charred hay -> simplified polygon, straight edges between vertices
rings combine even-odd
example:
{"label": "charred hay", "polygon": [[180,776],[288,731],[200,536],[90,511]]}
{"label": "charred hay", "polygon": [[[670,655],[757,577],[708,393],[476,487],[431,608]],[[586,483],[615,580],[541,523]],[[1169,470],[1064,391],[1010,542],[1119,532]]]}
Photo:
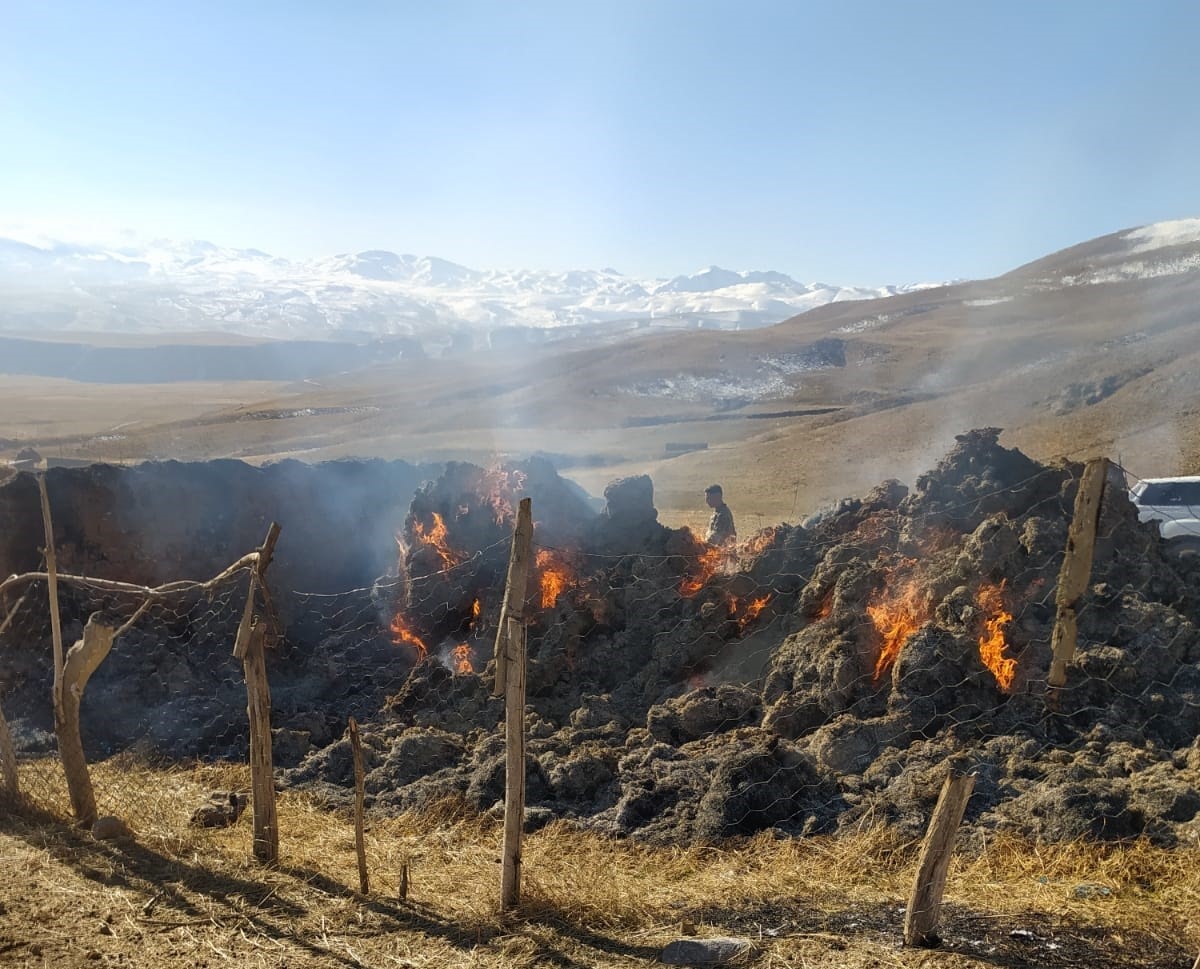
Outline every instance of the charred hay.
{"label": "charred hay", "polygon": [[[1081,466],[1043,465],[999,444],[997,429],[962,434],[953,450],[910,489],[891,481],[798,524],[768,528],[729,554],[716,554],[689,532],[660,525],[649,478],[613,482],[603,512],[542,461],[491,469],[455,464],[419,490],[399,531],[398,571],[360,596],[290,626],[270,661],[283,780],[348,804],[351,761],[341,730],[349,711],[363,724],[369,804],[393,812],[455,799],[493,811],[503,795],[502,705],[491,693],[490,659],[506,567],[513,505],[522,493],[533,497],[537,562],[525,614],[529,632],[527,794],[531,824],[557,817],[613,832],[663,842],[716,839],[770,828],[791,836],[883,821],[915,836],[923,828],[949,757],[978,775],[965,822],[978,832],[1005,829],[1044,839],[1151,837],[1166,844],[1192,840],[1200,824],[1200,603],[1195,566],[1167,558],[1154,527],[1141,524],[1121,489],[1110,487],[1103,502],[1091,585],[1079,617],[1079,648],[1064,691],[1049,704],[1046,685],[1056,585]],[[165,693],[178,703],[198,687],[159,653],[153,674],[175,681]],[[192,754],[236,754],[236,741],[199,736]],[[345,628],[322,628],[319,617],[364,616]],[[186,737],[164,748],[178,756]]]}
{"label": "charred hay", "polygon": [[[608,511],[576,536],[578,573],[568,591],[530,616],[528,802],[541,813],[657,841],[708,839],[769,828],[797,834],[880,820],[918,834],[929,812],[947,759],[956,756],[979,775],[967,820],[979,830],[1005,828],[1042,838],[1149,836],[1167,842],[1194,837],[1200,800],[1200,757],[1192,747],[1200,727],[1200,647],[1195,576],[1162,555],[1161,542],[1116,488],[1104,501],[1091,593],[1080,618],[1080,650],[1065,693],[1048,709],[1045,685],[1056,587],[1080,466],[1043,466],[999,443],[997,429],[970,432],[910,491],[893,481],[800,525],[770,529],[708,576],[695,573],[705,548],[689,533],[659,526],[647,480],[617,483],[610,489]],[[418,778],[381,766],[371,776],[381,804],[406,809],[455,795],[486,811],[501,797],[500,706],[487,692],[488,674],[456,675],[428,657],[391,702],[374,735],[381,752],[398,750],[409,739],[445,752],[447,760]],[[897,589],[911,589],[911,622],[891,663],[881,664],[881,633],[872,613]],[[989,624],[1004,631],[1003,652],[992,661],[1011,678],[1004,684],[982,655]],[[293,778],[320,777],[323,753],[315,752]],[[987,589],[1009,618],[1001,623],[989,611]],[[743,603],[766,600],[748,622]]]}

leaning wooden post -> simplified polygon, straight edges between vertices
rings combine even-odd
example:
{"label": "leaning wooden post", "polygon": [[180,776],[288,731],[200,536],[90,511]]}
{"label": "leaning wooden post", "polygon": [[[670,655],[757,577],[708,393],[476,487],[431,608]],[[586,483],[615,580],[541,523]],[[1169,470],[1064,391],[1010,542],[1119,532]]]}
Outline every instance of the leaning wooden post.
{"label": "leaning wooden post", "polygon": [[19,780],[16,755],[9,727],[3,713],[0,708],[0,794],[4,799],[15,800],[19,797]]}
{"label": "leaning wooden post", "polygon": [[943,784],[918,860],[918,867],[908,905],[904,925],[904,944],[911,946],[928,946],[938,944],[936,929],[939,919],[943,892],[957,832],[974,785],[974,775],[961,773],[952,769]]}
{"label": "leaning wooden post", "polygon": [[45,546],[44,553],[47,573],[49,596],[49,606],[53,645],[54,678],[53,695],[56,714],[60,703],[60,694],[64,660],[58,592],[55,544],[52,519],[45,476],[38,477],[45,537]]}
{"label": "leaning wooden post", "polygon": [[526,650],[524,616],[524,604],[532,553],[532,522],[531,499],[525,498],[520,501],[516,527],[514,531],[505,594],[495,648],[496,668],[496,691],[505,695],[506,779],[501,896],[501,908],[516,908],[520,895],[521,853],[525,799],[525,747],[524,724],[526,673]]}
{"label": "leaning wooden post", "polygon": [[80,704],[88,680],[110,651],[117,631],[92,616],[87,622],[81,639],[67,653],[62,678],[60,701],[56,706],[56,731],[59,753],[63,765],[74,816],[80,825],[90,826],[95,822],[98,815],[94,792],[82,745],[80,723]]}
{"label": "leaning wooden post", "polygon": [[1073,519],[1069,531],[1056,593],[1056,620],[1052,636],[1053,655],[1048,680],[1050,688],[1047,697],[1049,703],[1054,704],[1059,689],[1066,684],[1066,668],[1073,658],[1076,646],[1078,606],[1089,584],[1100,510],[1108,469],[1108,459],[1099,458],[1088,462],[1082,475],[1075,500]]}
{"label": "leaning wooden post", "polygon": [[257,588],[264,580],[264,573],[271,560],[280,528],[272,522],[264,542],[258,551],[254,568],[251,574],[247,599],[234,647],[234,657],[242,659],[247,689],[254,818],[253,853],[261,860],[271,863],[278,861],[278,825],[272,761],[272,740],[270,720],[270,693],[266,670],[264,647],[266,623],[257,621],[254,611]]}
{"label": "leaning wooden post", "polygon": [[356,720],[350,716],[348,723],[348,732],[351,745],[355,783],[355,841],[361,894],[366,895],[370,892],[364,839],[364,810],[365,806],[363,757],[360,734]]}

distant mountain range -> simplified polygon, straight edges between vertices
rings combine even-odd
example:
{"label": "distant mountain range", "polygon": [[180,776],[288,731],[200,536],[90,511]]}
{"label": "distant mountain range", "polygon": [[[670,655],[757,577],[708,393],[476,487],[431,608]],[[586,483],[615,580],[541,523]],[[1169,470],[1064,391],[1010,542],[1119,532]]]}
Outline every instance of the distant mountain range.
{"label": "distant mountain range", "polygon": [[162,241],[140,246],[97,246],[0,238],[0,330],[34,335],[52,331],[153,334],[216,331],[266,339],[367,340],[383,337],[414,337],[427,353],[437,353],[452,346],[488,347],[497,331],[540,331],[524,337],[544,343],[585,333],[590,341],[653,328],[753,329],[831,302],[882,297],[917,290],[934,283],[870,288],[801,283],[779,272],[733,271],[714,266],[674,279],[637,279],[610,269],[596,271],[476,270],[441,259],[374,250],[294,262],[252,249],[226,249],[204,242],[178,243]]}
{"label": "distant mountain range", "polygon": [[[1185,219],[1118,231],[1044,256],[996,277],[870,299],[829,302],[772,325],[739,331],[603,322],[572,326],[473,326],[460,311],[450,353],[427,353],[425,343],[446,338],[436,311],[424,335],[275,341],[221,334],[148,332],[198,292],[221,292],[231,308],[278,304],[285,277],[301,295],[321,283],[354,308],[408,291],[472,293],[470,307],[500,278],[544,310],[552,282],[574,295],[597,279],[647,300],[709,299],[740,287],[784,288],[781,279],[713,271],[651,284],[604,272],[593,274],[483,273],[435,260],[364,252],[298,267],[258,253],[229,253],[203,246],[140,249],[141,257],[76,248],[6,246],[0,312],[10,321],[24,305],[45,314],[77,312],[83,298],[142,336],[22,336],[0,330],[0,373],[72,379],[76,388],[0,380],[0,461],[30,444],[44,454],[112,460],[237,457],[258,462],[290,457],[311,461],[354,455],[487,462],[495,453],[547,455],[595,495],[617,476],[650,473],[663,520],[706,520],[697,489],[717,480],[737,497],[738,526],[752,530],[753,514],[770,523],[871,488],[883,477],[910,482],[971,427],[1003,427],[1006,441],[1041,459],[1107,454],[1141,477],[1200,473],[1200,219]],[[229,326],[191,307],[194,327]],[[130,384],[106,392],[83,382]],[[133,278],[129,285],[110,280],[121,271]]]}

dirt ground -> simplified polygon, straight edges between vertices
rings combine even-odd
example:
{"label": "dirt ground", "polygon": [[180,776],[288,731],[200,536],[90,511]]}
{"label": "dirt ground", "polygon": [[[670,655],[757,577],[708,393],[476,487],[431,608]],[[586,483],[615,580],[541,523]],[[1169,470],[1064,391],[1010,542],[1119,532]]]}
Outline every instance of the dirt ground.
{"label": "dirt ground", "polygon": [[[775,840],[768,836],[718,847],[652,848],[555,825],[529,836],[524,855],[523,905],[517,916],[497,912],[501,830],[497,821],[452,812],[369,822],[367,840],[371,894],[358,893],[352,823],[292,794],[280,798],[281,864],[269,869],[251,858],[249,817],[230,829],[190,829],[185,817],[210,788],[241,785],[244,769],[211,767],[140,772],[121,766],[120,783],[155,802],[134,821],[136,841],[100,842],[53,815],[26,808],[0,817],[0,966],[269,966],[624,967],[656,964],[665,944],[686,934],[748,938],[756,950],[751,964],[766,967],[933,967],[953,969],[1008,967],[1190,967],[1195,952],[1200,901],[1197,849],[1166,851],[1145,844],[1037,846],[1004,841],[958,856],[951,872],[938,949],[904,949],[901,944],[904,904],[915,861],[915,844],[898,844],[880,829],[838,839]],[[406,901],[397,898],[398,872],[408,861],[412,888]],[[100,766],[97,785],[117,781]]]}

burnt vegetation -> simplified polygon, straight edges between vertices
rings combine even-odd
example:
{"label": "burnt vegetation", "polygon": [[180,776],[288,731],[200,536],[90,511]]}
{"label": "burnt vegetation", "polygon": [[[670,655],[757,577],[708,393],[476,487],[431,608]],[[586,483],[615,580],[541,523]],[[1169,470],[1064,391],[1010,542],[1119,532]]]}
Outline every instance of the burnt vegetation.
{"label": "burnt vegetation", "polygon": [[[533,497],[536,561],[523,617],[528,627],[527,820],[532,828],[561,817],[590,828],[668,844],[768,831],[790,837],[888,823],[904,836],[922,832],[948,759],[977,775],[965,822],[979,838],[998,831],[1047,840],[1149,838],[1168,845],[1191,839],[1200,811],[1200,637],[1196,566],[1164,556],[1161,540],[1114,484],[1104,494],[1090,588],[1079,612],[1079,648],[1062,692],[1046,695],[1056,586],[1082,467],[1066,462],[1046,466],[999,444],[995,428],[971,432],[910,490],[894,480],[798,523],[767,528],[728,551],[707,547],[689,531],[659,524],[648,477],[610,484],[602,507],[539,459],[493,469],[450,463],[419,487],[404,512],[339,518],[336,563],[384,529],[394,557],[385,574],[354,589],[296,589],[279,578],[316,573],[330,536],[307,523],[308,540],[287,546],[288,514],[273,583],[278,614],[269,643],[276,757],[283,782],[344,806],[352,798],[350,745],[342,736],[347,715],[362,723],[368,805],[379,814],[456,802],[482,812],[498,811],[504,785],[503,702],[492,695],[492,654],[517,499]],[[84,705],[84,742],[92,759],[127,751],[172,759],[245,757],[245,695],[230,649],[244,593],[233,584],[227,591],[152,611],[123,636],[90,685]],[[5,662],[0,698],[22,758],[52,750],[46,607],[27,603],[0,643]],[[131,561],[118,533],[101,544],[69,543],[75,566],[99,575]],[[82,471],[74,486],[58,478],[63,535],[91,535],[84,494]],[[64,595],[68,638],[96,610],[129,608],[85,587]],[[20,475],[0,489],[9,510],[29,486]]]}

